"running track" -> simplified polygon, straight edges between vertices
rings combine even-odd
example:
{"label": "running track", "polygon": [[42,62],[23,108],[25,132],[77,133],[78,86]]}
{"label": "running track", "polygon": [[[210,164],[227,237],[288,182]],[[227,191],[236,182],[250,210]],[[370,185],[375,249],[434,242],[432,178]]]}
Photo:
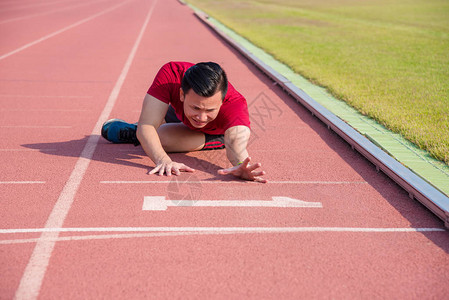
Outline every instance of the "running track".
{"label": "running track", "polygon": [[[76,0],[43,1],[20,0],[0,2],[0,116],[1,151],[0,196],[0,299],[69,299],[204,298],[359,299],[363,298],[442,299],[449,293],[449,237],[441,221],[408,195],[294,101],[197,20],[190,9],[174,0]],[[146,175],[147,169],[153,165],[140,148],[129,145],[112,145],[99,137],[100,126],[108,118],[117,117],[132,121],[137,120],[143,96],[160,66],[169,60],[216,61],[224,67],[231,81],[247,97],[252,121],[252,136],[249,151],[253,159],[262,163],[271,183],[263,184],[235,181],[231,178],[216,175],[217,170],[228,165],[223,151],[173,154],[173,158],[197,169],[195,173],[171,178]],[[262,207],[273,197],[287,197],[308,202],[320,203],[321,207]],[[164,211],[143,210],[144,198],[161,196],[172,205]],[[224,206],[223,200],[246,203],[247,207]],[[191,207],[181,199],[199,202]],[[207,201],[219,207],[199,206]]]}

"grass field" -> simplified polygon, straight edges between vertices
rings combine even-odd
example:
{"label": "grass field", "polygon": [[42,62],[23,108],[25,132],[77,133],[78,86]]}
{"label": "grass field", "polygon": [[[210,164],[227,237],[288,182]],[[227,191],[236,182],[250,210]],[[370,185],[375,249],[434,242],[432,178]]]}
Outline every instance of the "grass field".
{"label": "grass field", "polygon": [[364,114],[371,117],[391,130],[400,134],[437,158],[449,165],[449,1],[445,0],[221,0],[188,0],[193,4],[263,49],[314,83],[327,88],[336,97],[343,100]]}

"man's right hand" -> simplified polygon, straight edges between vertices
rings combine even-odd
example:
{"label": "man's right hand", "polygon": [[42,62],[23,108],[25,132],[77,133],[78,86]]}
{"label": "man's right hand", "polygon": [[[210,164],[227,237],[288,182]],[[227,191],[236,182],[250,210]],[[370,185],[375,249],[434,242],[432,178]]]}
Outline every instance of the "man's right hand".
{"label": "man's right hand", "polygon": [[150,174],[154,174],[158,173],[158,175],[163,176],[165,173],[167,176],[171,176],[172,174],[176,175],[180,175],[182,171],[183,172],[192,172],[196,171],[194,169],[189,167],[182,163],[172,162],[174,161],[168,160],[164,160],[166,161],[161,161],[157,163],[156,167],[147,173]]}

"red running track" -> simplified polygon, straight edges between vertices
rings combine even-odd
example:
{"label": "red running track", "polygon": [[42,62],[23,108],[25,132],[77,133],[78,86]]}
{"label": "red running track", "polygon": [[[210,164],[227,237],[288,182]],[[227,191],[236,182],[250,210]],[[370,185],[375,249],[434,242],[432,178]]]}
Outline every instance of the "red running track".
{"label": "red running track", "polygon": [[[65,299],[212,298],[351,299],[372,298],[443,299],[449,293],[449,237],[441,221],[408,195],[294,101],[194,17],[191,10],[174,0],[152,0],[54,1],[38,2],[22,0],[0,2],[0,104],[1,163],[0,184],[1,205],[0,216],[0,299]],[[249,151],[254,161],[262,162],[270,183],[264,184],[237,181],[215,173],[218,169],[229,165],[223,150],[171,155],[174,159],[196,168],[197,172],[172,178],[146,175],[153,164],[138,146],[110,144],[98,136],[102,121],[114,117],[136,122],[145,93],[160,66],[169,60],[216,61],[224,67],[231,81],[248,100],[252,123],[252,135]],[[287,197],[308,202],[319,202],[322,207],[264,207],[273,197]],[[162,196],[170,206],[164,211],[143,210],[144,198]],[[224,200],[245,203],[248,207],[226,206]],[[181,199],[199,202],[190,207],[181,206]],[[207,201],[218,207],[201,207]]]}

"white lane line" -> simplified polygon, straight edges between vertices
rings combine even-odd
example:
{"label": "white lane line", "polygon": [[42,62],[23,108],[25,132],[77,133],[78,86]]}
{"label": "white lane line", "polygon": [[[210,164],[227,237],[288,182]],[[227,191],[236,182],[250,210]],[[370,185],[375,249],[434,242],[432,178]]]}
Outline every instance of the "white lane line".
{"label": "white lane line", "polygon": [[79,21],[71,25],[65,27],[59,30],[54,32],[34,41],[23,46],[17,49],[0,56],[0,60],[1,60],[19,52],[48,39],[66,31],[87,22],[98,17],[107,13],[117,8],[126,4],[133,0],[129,0],[119,4],[102,11],[89,17]]}
{"label": "white lane line", "polygon": [[377,232],[381,233],[392,232],[443,232],[447,230],[443,228],[429,228],[391,227],[305,227],[91,227],[57,228],[46,227],[44,228],[5,229],[0,229],[0,234],[12,234],[35,233],[39,233],[84,232],[194,232],[215,232],[219,233],[224,232],[230,232],[237,233],[241,232],[262,233],[314,232],[370,232],[374,233]]}
{"label": "white lane line", "polygon": [[331,185],[335,184],[339,185],[350,184],[367,184],[367,182],[365,181],[270,181],[268,182],[279,184],[322,184]]}
{"label": "white lane line", "polygon": [[[64,241],[83,241],[107,239],[143,238],[154,237],[176,236],[195,235],[214,235],[237,234],[247,234],[254,233],[258,234],[269,233],[289,233],[312,232],[351,232],[356,233],[360,232],[367,233],[388,233],[397,232],[401,233],[432,232],[443,232],[447,230],[440,228],[332,228],[305,227],[301,228],[296,228],[296,231],[293,230],[283,231],[278,227],[276,231],[262,230],[251,230],[251,228],[246,228],[246,230],[220,230],[188,231],[157,232],[141,233],[106,234],[71,236],[58,237],[53,239],[48,239],[47,241],[59,242]],[[29,239],[20,239],[0,240],[0,244],[7,245],[12,244],[35,243],[39,241],[39,238],[31,238]]]}
{"label": "white lane line", "polygon": [[44,184],[47,182],[45,181],[0,181],[0,184]]}
{"label": "white lane line", "polygon": [[[135,238],[155,237],[170,236],[196,235],[219,234],[234,234],[234,232],[217,233],[209,232],[161,232],[159,233],[141,233],[119,234],[95,235],[72,236],[58,237],[57,239],[47,240],[50,241],[60,242],[63,241],[74,241],[91,240],[112,239]],[[33,239],[20,239],[4,240],[0,240],[0,244],[7,245],[12,244],[35,243],[40,239],[35,238]]]}
{"label": "white lane line", "polygon": [[[171,180],[167,180],[151,181],[152,180],[144,181],[100,181],[101,184],[159,184],[178,183],[201,184],[253,184],[260,185],[260,183],[248,181],[226,181],[214,180],[210,181],[206,180],[202,181],[188,181],[180,180],[176,179]],[[334,185],[359,184],[367,184],[367,181],[268,181],[268,184],[306,184],[304,185],[311,184]]]}
{"label": "white lane line", "polygon": [[62,11],[80,7],[90,5],[95,3],[107,1],[108,0],[97,0],[99,1],[94,1],[89,3],[85,3],[57,9],[51,10],[46,12],[33,14],[20,17],[13,18],[5,20],[0,22],[0,25],[3,24],[21,20],[23,20],[35,17],[42,16]]}
{"label": "white lane line", "polygon": [[[45,225],[46,228],[58,228],[62,226],[72,204],[77,191],[92,158],[100,137],[99,133],[102,125],[107,119],[111,112],[133,61],[156,4],[158,0],[154,0],[150,8],[136,40],[117,81],[100,116],[82,152],[77,161],[73,170],[60,195]],[[43,232],[36,245],[22,277],[18,288],[15,295],[15,299],[35,299],[38,297],[44,275],[47,269],[49,261],[55,245],[55,240],[59,235],[59,231],[53,231],[49,232]]]}

